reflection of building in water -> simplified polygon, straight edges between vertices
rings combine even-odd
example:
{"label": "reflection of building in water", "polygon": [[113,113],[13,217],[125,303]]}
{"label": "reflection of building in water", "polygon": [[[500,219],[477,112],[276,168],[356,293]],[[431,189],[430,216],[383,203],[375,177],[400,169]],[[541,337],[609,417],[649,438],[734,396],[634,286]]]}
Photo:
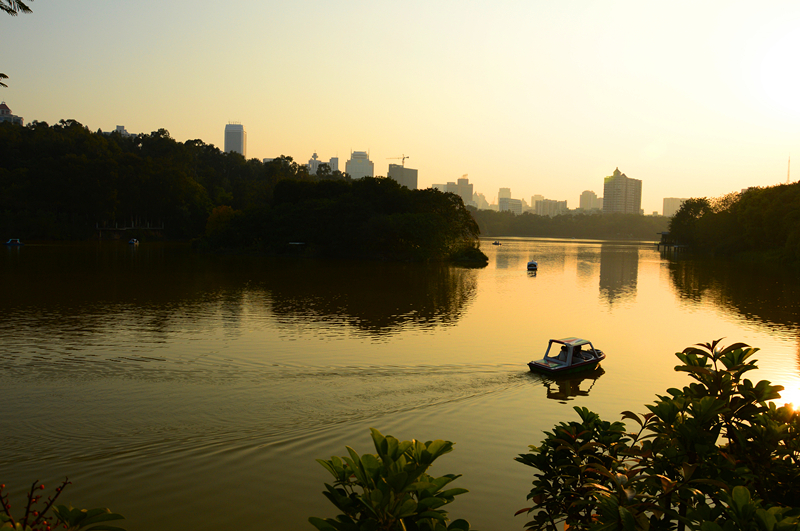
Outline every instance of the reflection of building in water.
{"label": "reflection of building in water", "polygon": [[599,288],[601,296],[607,299],[610,305],[635,297],[637,288],[639,255],[637,246],[605,243],[601,245],[600,256],[600,273]]}
{"label": "reflection of building in water", "polygon": [[517,250],[511,249],[506,244],[505,248],[502,246],[495,247],[496,251],[495,259],[496,269],[515,269],[524,270],[526,266],[527,261],[524,261],[524,257]]}
{"label": "reflection of building in water", "polygon": [[598,275],[598,271],[600,262],[597,250],[598,244],[590,246],[579,246],[576,255],[576,270],[578,282],[582,285],[586,285],[594,281],[594,278]]}

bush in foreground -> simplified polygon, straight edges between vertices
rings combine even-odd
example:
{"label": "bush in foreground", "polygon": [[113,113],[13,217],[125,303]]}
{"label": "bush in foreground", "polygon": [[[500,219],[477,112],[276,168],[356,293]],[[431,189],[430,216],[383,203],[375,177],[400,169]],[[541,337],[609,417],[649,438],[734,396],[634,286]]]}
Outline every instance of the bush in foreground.
{"label": "bush in foreground", "polygon": [[[26,509],[20,520],[16,520],[12,515],[8,494],[4,494],[5,484],[0,485],[0,503],[2,507],[0,513],[0,531],[7,529],[17,531],[51,531],[51,529],[59,528],[69,531],[125,531],[121,528],[106,525],[105,522],[125,519],[120,515],[112,512],[108,509],[101,508],[89,509],[77,509],[70,506],[54,504],[62,492],[71,482],[67,478],[46,500],[42,500],[42,495],[37,493],[46,487],[37,481],[32,484],[26,496]],[[39,507],[40,501],[44,507]]]}
{"label": "bush in foreground", "polygon": [[425,442],[415,441],[400,441],[390,436],[383,436],[378,430],[370,429],[377,454],[358,455],[352,448],[346,447],[349,455],[341,458],[333,457],[329,460],[316,460],[335,478],[334,485],[326,484],[324,495],[343,513],[334,518],[308,518],[319,531],[416,531],[420,530],[439,531],[470,531],[469,523],[461,519],[455,520],[448,525],[449,518],[443,506],[453,501],[454,497],[468,491],[460,488],[443,489],[460,475],[449,474],[439,477],[431,476],[426,472],[436,458],[452,451],[453,442],[438,440]]}

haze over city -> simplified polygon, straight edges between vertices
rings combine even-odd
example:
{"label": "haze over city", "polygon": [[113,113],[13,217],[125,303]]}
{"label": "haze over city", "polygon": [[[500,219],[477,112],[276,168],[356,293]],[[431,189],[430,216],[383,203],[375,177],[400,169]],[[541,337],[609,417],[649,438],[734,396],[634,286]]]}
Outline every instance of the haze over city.
{"label": "haze over city", "polygon": [[120,125],[135,133],[166,129],[179,141],[197,138],[222,148],[225,123],[236,120],[247,128],[247,157],[261,159],[287,155],[304,164],[315,151],[324,160],[338,156],[343,165],[352,151],[369,151],[377,175],[384,175],[395,157],[408,156],[405,165],[419,170],[419,187],[455,180],[466,173],[476,190],[495,203],[498,187],[510,187],[513,196],[528,200],[536,193],[577,207],[581,191],[592,190],[602,197],[603,178],[618,168],[629,177],[642,180],[643,212],[661,211],[663,197],[717,196],[751,186],[769,186],[787,181],[787,161],[800,143],[800,58],[800,5],[793,2],[675,2],[668,5],[622,1],[604,2],[365,2],[219,3],[178,0],[169,3],[84,1],[73,3],[34,0],[31,14],[0,17],[0,26],[8,51],[0,67],[9,77],[0,97],[27,122],[75,119],[91,129],[109,131]]}

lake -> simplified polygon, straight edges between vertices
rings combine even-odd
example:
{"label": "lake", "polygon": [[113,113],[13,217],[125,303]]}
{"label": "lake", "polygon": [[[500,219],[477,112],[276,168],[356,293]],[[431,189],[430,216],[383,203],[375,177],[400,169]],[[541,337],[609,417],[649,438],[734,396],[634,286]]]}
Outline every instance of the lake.
{"label": "lake", "polygon": [[[0,483],[6,483],[18,515],[24,492],[35,479],[53,488],[67,475],[73,483],[59,500],[83,507],[105,506],[126,516],[127,530],[313,529],[306,518],[334,516],[335,509],[321,493],[330,476],[314,459],[346,454],[346,444],[362,453],[373,452],[369,427],[401,439],[454,440],[455,450],[437,460],[431,474],[464,474],[453,485],[471,490],[449,506],[452,518],[464,518],[481,531],[521,529],[527,520],[513,512],[525,506],[533,470],[513,461],[557,422],[577,419],[573,406],[584,406],[613,422],[625,409],[642,413],[658,392],[688,383],[686,376],[675,372],[675,353],[690,345],[725,337],[724,344],[741,341],[759,348],[759,368],[749,376],[786,386],[784,399],[800,401],[800,284],[795,275],[722,262],[664,256],[650,243],[517,238],[482,243],[490,264],[482,270],[433,265],[196,255],[185,245],[142,242],[137,248],[120,242],[30,245],[0,249],[0,334]],[[525,363],[542,355],[550,337],[584,336],[608,354],[600,377],[557,384],[531,374]],[[538,275],[524,271],[529,259],[539,260]]]}

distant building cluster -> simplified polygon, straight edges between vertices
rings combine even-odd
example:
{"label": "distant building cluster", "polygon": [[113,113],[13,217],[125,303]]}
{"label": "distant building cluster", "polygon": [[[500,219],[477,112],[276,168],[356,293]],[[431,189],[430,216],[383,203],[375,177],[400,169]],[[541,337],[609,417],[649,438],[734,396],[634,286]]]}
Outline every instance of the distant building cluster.
{"label": "distant building cluster", "polygon": [[9,122],[14,123],[20,125],[24,125],[23,117],[14,115],[11,110],[4,101],[0,105],[0,122]]}
{"label": "distant building cluster", "polygon": [[477,206],[476,202],[474,199],[473,184],[469,183],[469,180],[465,174],[455,182],[448,182],[445,184],[432,184],[431,187],[432,188],[445,192],[453,193],[461,197],[466,206]]}
{"label": "distant building cluster", "polygon": [[[432,188],[458,195],[467,206],[517,214],[529,212],[542,216],[556,216],[569,212],[566,200],[549,199],[539,194],[533,195],[529,204],[523,199],[512,198],[511,188],[499,187],[496,203],[490,205],[483,193],[476,193],[467,176],[463,174],[462,178],[443,184],[431,184]],[[617,166],[612,175],[604,178],[603,197],[598,197],[594,191],[586,190],[580,194],[579,211],[586,212],[641,214],[642,180],[627,177]],[[242,123],[230,122],[224,128],[224,152],[237,152],[247,158],[247,134]],[[345,165],[345,172],[353,179],[375,176],[374,165],[367,151],[352,151]],[[419,189],[418,170],[395,164],[389,164],[387,177],[412,190]],[[323,164],[327,164],[331,172],[340,172],[339,157],[332,157],[325,163],[315,151],[306,165],[310,175],[316,175]],[[687,199],[684,198],[663,198],[662,216],[673,217]],[[2,102],[0,106],[0,122],[9,122],[23,126],[24,122],[21,116],[14,115],[6,103]],[[115,133],[125,137],[137,136],[126,130],[124,126],[118,125],[114,131],[103,133],[107,135]],[[266,158],[262,161],[266,163],[274,159]]]}
{"label": "distant building cluster", "polygon": [[310,175],[316,175],[320,166],[323,164],[327,164],[329,167],[331,172],[335,172],[339,171],[339,161],[338,157],[333,157],[326,163],[319,159],[317,154],[315,151],[307,163],[307,167]]}

